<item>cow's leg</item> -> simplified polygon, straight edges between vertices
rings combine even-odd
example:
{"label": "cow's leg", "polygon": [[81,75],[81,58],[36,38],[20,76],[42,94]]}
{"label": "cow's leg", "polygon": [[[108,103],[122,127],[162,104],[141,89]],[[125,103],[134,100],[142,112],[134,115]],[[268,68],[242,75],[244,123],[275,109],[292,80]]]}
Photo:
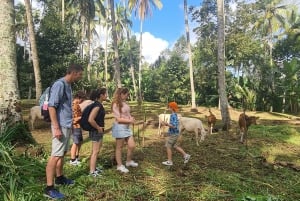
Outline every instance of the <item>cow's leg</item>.
{"label": "cow's leg", "polygon": [[34,126],[35,120],[36,118],[34,114],[33,117],[32,115],[30,119],[31,125],[32,130],[34,130]]}
{"label": "cow's leg", "polygon": [[[204,141],[206,133],[203,127],[202,128],[200,131],[201,136],[200,141]],[[199,130],[198,131],[199,133]]]}
{"label": "cow's leg", "polygon": [[240,129],[241,139],[240,137],[240,142],[243,143],[244,139],[244,133],[245,133],[244,129]]}
{"label": "cow's leg", "polygon": [[160,131],[161,127],[161,123],[159,119],[158,131],[158,135],[160,138],[161,134],[161,129]]}
{"label": "cow's leg", "polygon": [[199,133],[198,129],[195,129],[196,143],[197,146],[199,146]]}

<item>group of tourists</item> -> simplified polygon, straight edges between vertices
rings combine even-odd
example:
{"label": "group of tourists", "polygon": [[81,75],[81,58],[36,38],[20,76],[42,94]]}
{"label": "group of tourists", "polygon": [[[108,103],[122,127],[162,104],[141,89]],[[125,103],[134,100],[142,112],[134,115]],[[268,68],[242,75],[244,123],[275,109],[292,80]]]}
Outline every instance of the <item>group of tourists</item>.
{"label": "group of tourists", "polygon": [[[80,148],[83,141],[82,130],[80,123],[82,115],[82,109],[80,105],[85,99],[85,93],[79,91],[72,99],[72,93],[71,84],[81,79],[83,74],[83,66],[76,64],[72,64],[68,67],[66,75],[58,80],[52,85],[48,102],[48,108],[51,120],[52,144],[51,154],[46,167],[46,179],[47,185],[44,191],[44,196],[54,199],[61,199],[65,196],[55,188],[53,184],[60,185],[73,185],[74,181],[64,176],[63,171],[64,157],[69,148],[70,135],[73,135],[73,142],[70,153],[71,157],[70,162],[71,166],[80,164],[79,157]],[[129,90],[126,88],[117,88],[112,99],[111,109],[115,120],[112,126],[112,137],[116,139],[115,157],[117,165],[117,171],[124,173],[129,173],[128,167],[138,167],[138,163],[132,160],[133,152],[135,148],[135,143],[132,131],[129,126],[135,122],[135,118],[131,116],[130,107],[126,101],[129,95]],[[105,110],[102,104],[107,98],[107,91],[105,87],[91,91],[89,99],[93,102],[93,107],[90,112],[88,118],[88,122],[92,128],[89,132],[89,138],[92,143],[92,149],[90,157],[89,172],[89,176],[96,177],[101,175],[102,171],[97,165],[97,158],[102,146],[104,131]],[[177,145],[177,141],[179,134],[179,123],[177,115],[178,107],[175,102],[171,102],[168,107],[172,111],[170,122],[165,122],[165,125],[169,127],[169,136],[166,140],[166,147],[168,160],[162,163],[165,165],[173,165],[172,158],[172,152],[171,148],[174,148],[182,154],[184,158],[184,163],[187,163],[191,156],[187,154]],[[122,161],[122,150],[125,144],[127,145],[127,154],[125,166]]]}

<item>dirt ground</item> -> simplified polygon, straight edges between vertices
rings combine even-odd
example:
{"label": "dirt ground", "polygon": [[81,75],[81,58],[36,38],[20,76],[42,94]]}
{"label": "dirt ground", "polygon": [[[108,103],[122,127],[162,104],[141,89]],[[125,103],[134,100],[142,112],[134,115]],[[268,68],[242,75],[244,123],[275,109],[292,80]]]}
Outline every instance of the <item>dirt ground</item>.
{"label": "dirt ground", "polygon": [[[272,130],[272,124],[276,130],[280,124],[291,125],[297,128],[300,124],[299,117],[287,114],[253,111],[246,111],[246,115],[259,117],[257,129],[252,129],[246,144],[240,143],[237,122],[238,118],[242,111],[233,109],[229,109],[230,115],[232,122],[231,128],[228,133],[222,130],[221,112],[216,108],[210,108],[211,112],[217,117],[217,122],[216,127],[220,130],[211,135],[207,135],[204,141],[198,146],[196,146],[194,134],[183,133],[181,142],[184,149],[193,156],[187,167],[178,164],[182,159],[180,154],[174,154],[174,161],[176,164],[169,171],[175,175],[175,179],[185,180],[190,182],[193,181],[200,185],[192,186],[194,193],[203,191],[203,186],[209,186],[213,183],[220,187],[220,194],[224,195],[226,198],[219,200],[233,200],[236,189],[243,187],[248,188],[247,185],[251,186],[249,191],[258,192],[268,192],[274,195],[280,194],[279,192],[291,193],[291,200],[299,200],[300,198],[297,194],[298,190],[291,190],[291,187],[287,187],[280,179],[282,172],[275,170],[285,168],[298,172],[300,171],[300,163],[299,159],[300,147],[296,144],[290,143],[286,143],[282,140],[274,141],[267,137],[282,131]],[[161,162],[166,159],[164,143],[165,139],[157,135],[158,127],[158,114],[166,108],[151,109],[152,105],[144,114],[132,107],[132,113],[137,121],[133,128],[137,148],[134,155],[134,160],[139,161],[141,167],[138,171],[134,173],[136,177],[140,176],[145,177],[144,169],[153,170],[153,174],[157,176],[161,174],[165,170],[161,166]],[[105,168],[114,168],[114,163],[111,157],[114,153],[113,140],[106,140],[111,138],[111,126],[113,122],[112,114],[108,112],[106,116],[106,131],[105,142],[99,158],[99,162],[106,165]],[[50,125],[42,120],[39,120],[36,125],[36,129],[31,131],[33,136],[36,140],[44,149],[48,154],[50,150],[51,141]],[[189,107],[181,107],[179,113],[183,116],[193,117],[201,119],[207,130],[207,124],[205,116],[209,114],[209,108],[203,107],[198,107],[198,112],[191,112]],[[90,141],[89,143],[87,132],[84,132],[84,141],[81,152],[83,159],[88,160],[90,152]],[[173,191],[179,191],[191,193],[190,188],[187,184],[188,189],[176,189]],[[157,185],[155,182],[150,184],[155,192]],[[236,184],[231,182],[229,178],[237,180]],[[228,183],[223,187],[222,179]],[[29,117],[24,113],[25,119]],[[272,182],[267,179],[270,177]],[[217,176],[213,174],[222,174]],[[142,121],[145,117],[146,121]]]}

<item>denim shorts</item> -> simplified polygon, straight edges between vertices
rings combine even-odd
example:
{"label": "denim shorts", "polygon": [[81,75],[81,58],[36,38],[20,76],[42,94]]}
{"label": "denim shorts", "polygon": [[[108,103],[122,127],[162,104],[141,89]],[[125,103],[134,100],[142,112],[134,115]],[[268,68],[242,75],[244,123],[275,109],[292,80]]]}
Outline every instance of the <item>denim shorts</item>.
{"label": "denim shorts", "polygon": [[131,128],[130,130],[129,124],[120,124],[115,122],[112,127],[112,137],[117,138],[126,138],[132,136],[132,133],[133,135]]}
{"label": "denim shorts", "polygon": [[98,142],[102,140],[103,138],[103,133],[100,133],[96,130],[92,130],[94,131],[89,131],[89,136],[90,140],[94,142]]}
{"label": "denim shorts", "polygon": [[81,128],[73,128],[73,134],[72,132],[73,138],[73,142],[74,144],[78,144],[82,143],[83,139],[82,130]]}

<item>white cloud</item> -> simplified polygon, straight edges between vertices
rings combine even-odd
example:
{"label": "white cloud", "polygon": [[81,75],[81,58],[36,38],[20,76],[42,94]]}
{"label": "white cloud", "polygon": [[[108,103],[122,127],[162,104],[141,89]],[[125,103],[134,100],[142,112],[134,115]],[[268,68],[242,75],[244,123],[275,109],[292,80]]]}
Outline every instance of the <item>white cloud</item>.
{"label": "white cloud", "polygon": [[[148,32],[144,32],[142,36],[142,54],[145,59],[145,61],[151,64],[152,63],[158,58],[161,52],[167,48],[168,48],[169,44],[167,41],[160,38],[157,38],[150,33]],[[136,36],[138,41],[140,40],[140,33],[135,33]]]}

